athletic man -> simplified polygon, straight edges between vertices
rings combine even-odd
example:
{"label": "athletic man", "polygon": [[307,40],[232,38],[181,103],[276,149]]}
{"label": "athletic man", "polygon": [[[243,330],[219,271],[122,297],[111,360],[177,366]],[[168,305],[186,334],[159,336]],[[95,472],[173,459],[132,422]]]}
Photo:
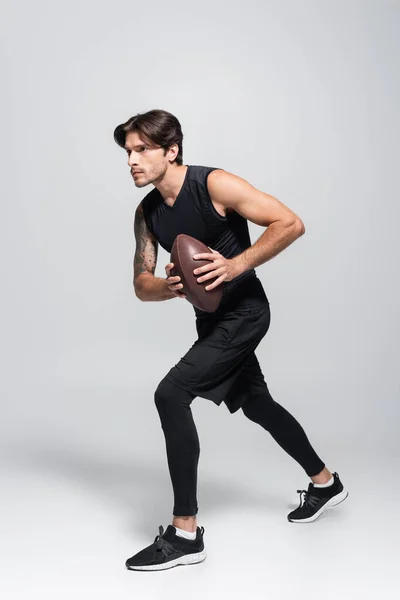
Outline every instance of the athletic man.
{"label": "athletic man", "polygon": [[[172,262],[165,266],[166,278],[155,277],[158,243],[169,253],[177,235],[183,233],[200,240],[210,248],[210,253],[198,254],[195,258],[210,260],[207,265],[194,270],[199,282],[214,280],[206,289],[223,286],[222,302],[215,313],[206,313],[194,307],[198,339],[177,364],[167,373],[155,391],[155,401],[165,438],[168,464],[174,495],[173,518],[165,533],[161,525],[154,542],[127,560],[125,565],[132,570],[158,570],[202,561],[206,556],[203,539],[204,529],[197,526],[197,469],[200,449],[199,441],[190,406],[196,395],[220,405],[223,400],[231,413],[241,409],[244,415],[267,430],[282,448],[300,464],[311,479],[307,490],[300,490],[300,506],[288,515],[289,522],[310,522],[318,518],[326,507],[338,504],[348,496],[336,472],[330,472],[314,450],[298,421],[271,397],[254,351],[270,326],[270,305],[262,285],[254,269],[275,256],[305,233],[304,225],[296,214],[275,198],[258,190],[241,178],[221,169],[183,164],[182,151],[183,136],[179,121],[170,113],[158,109],[132,117],[114,130],[114,139],[127,153],[128,163],[135,186],[140,189],[151,183],[155,187],[142,200],[136,210],[134,222],[136,249],[134,260],[134,287],[137,297],[143,301],[159,301],[184,297],[179,276],[170,276]],[[247,221],[266,227],[260,238],[251,246]]]}

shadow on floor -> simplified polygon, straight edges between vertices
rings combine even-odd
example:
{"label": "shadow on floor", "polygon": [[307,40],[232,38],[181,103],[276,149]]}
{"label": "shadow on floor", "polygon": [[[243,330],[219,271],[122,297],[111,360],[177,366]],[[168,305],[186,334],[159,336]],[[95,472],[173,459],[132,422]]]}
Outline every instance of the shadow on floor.
{"label": "shadow on floor", "polygon": [[[155,526],[166,513],[172,519],[173,494],[166,460],[164,466],[151,461],[145,462],[140,456],[136,459],[121,461],[111,461],[108,457],[94,454],[88,454],[87,450],[76,448],[70,448],[35,442],[23,445],[18,445],[8,448],[9,463],[12,468],[31,472],[49,473],[54,479],[67,480],[71,485],[89,489],[96,497],[100,494],[104,500],[128,515],[128,528],[148,535],[154,532]],[[287,506],[287,501],[281,496],[258,489],[256,485],[251,489],[245,484],[234,480],[227,474],[215,477],[200,473],[198,485],[198,500],[202,519],[213,514],[218,514],[234,508],[254,510],[281,511],[295,506]],[[168,504],[172,508],[168,514]]]}

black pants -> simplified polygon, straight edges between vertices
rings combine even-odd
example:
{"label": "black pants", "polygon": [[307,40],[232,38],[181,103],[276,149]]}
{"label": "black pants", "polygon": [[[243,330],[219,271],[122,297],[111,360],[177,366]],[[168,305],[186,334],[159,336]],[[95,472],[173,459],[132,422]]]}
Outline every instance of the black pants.
{"label": "black pants", "polygon": [[[155,394],[155,401],[160,417],[166,443],[167,457],[174,495],[173,516],[187,516],[196,515],[198,511],[197,496],[197,470],[200,451],[199,440],[190,405],[192,401],[196,396],[164,378],[157,387]],[[263,392],[247,397],[241,407],[242,411],[247,417],[267,430],[282,448],[303,467],[308,476],[313,476],[319,473],[325,466],[312,447],[302,427],[292,415],[272,398],[266,385]]]}

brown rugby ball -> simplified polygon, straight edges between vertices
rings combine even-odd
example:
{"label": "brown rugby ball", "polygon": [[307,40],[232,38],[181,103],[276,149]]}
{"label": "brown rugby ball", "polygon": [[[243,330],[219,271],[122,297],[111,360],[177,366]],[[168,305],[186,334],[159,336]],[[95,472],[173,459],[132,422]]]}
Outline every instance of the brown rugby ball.
{"label": "brown rugby ball", "polygon": [[199,253],[211,253],[209,247],[201,241],[186,234],[179,234],[175,239],[171,250],[170,261],[174,266],[170,272],[172,276],[180,276],[183,287],[178,290],[186,295],[186,299],[193,305],[199,309],[206,312],[215,312],[219,306],[222,298],[223,290],[223,285],[222,283],[212,290],[206,290],[205,287],[216,281],[217,277],[199,283],[197,279],[202,274],[194,275],[193,271],[198,268],[210,263],[210,260],[196,260],[192,257]]}

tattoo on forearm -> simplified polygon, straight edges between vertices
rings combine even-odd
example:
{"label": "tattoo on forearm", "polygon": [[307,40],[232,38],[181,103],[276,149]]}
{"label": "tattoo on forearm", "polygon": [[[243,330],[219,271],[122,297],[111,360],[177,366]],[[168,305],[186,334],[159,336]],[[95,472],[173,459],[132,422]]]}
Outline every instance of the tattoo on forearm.
{"label": "tattoo on forearm", "polygon": [[142,207],[139,207],[135,215],[134,228],[134,232],[136,240],[136,249],[134,257],[134,276],[136,277],[141,274],[147,272],[154,274],[156,265],[157,255],[157,246],[150,235],[145,221]]}

